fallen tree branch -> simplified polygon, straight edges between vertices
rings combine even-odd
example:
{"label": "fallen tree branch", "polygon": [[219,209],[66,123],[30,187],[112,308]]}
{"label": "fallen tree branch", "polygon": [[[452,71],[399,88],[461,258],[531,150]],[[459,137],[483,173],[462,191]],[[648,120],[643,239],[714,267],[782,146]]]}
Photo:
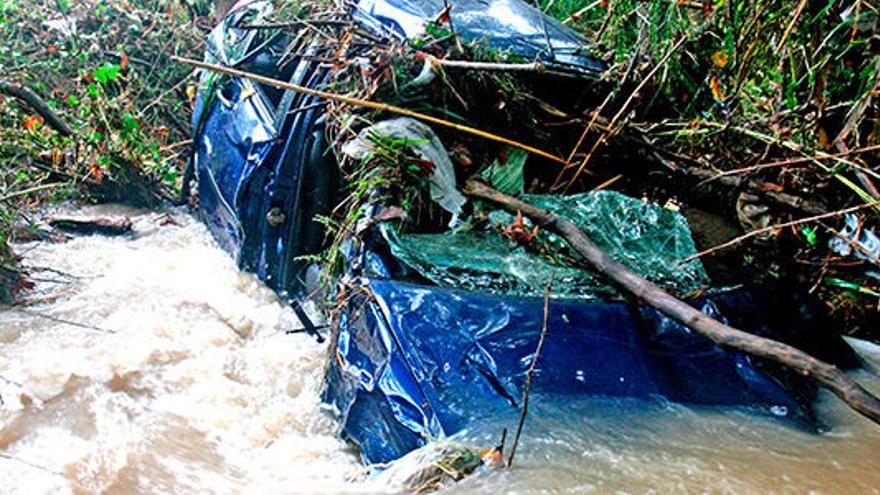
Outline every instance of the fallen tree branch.
{"label": "fallen tree branch", "polygon": [[33,91],[26,87],[6,80],[0,80],[0,92],[16,98],[25,103],[38,113],[46,122],[50,126],[65,137],[73,135],[73,131],[48,105],[42,98]]}
{"label": "fallen tree branch", "polygon": [[538,225],[560,235],[593,267],[627,292],[694,331],[720,345],[781,364],[811,378],[831,391],[856,411],[880,425],[880,400],[836,367],[815,358],[794,347],[774,340],[756,336],[721,323],[671,295],[661,288],[616,261],[594,244],[578,226],[558,215],[497,191],[482,183],[472,180],[467,182],[465,191],[468,195],[492,202],[512,213],[520,212],[529,217]]}
{"label": "fallen tree branch", "polygon": [[126,217],[56,217],[49,219],[48,223],[51,227],[65,232],[84,235],[96,234],[108,236],[115,236],[127,234],[132,231],[132,221]]}
{"label": "fallen tree branch", "polygon": [[171,56],[172,60],[206,70],[219,73],[252,80],[267,85],[351,105],[375,109],[410,117],[421,121],[439,125],[501,143],[516,147],[558,163],[565,165],[569,163],[566,159],[526,144],[475,128],[400,107],[324,91],[312,89],[283,81],[235,69],[226,66],[208,63],[176,56]]}

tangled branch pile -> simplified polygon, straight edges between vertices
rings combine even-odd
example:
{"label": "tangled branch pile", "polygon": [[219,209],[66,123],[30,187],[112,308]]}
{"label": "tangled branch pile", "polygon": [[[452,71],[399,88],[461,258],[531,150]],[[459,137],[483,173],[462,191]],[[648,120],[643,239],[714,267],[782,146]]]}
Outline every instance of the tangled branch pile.
{"label": "tangled branch pile", "polygon": [[[588,83],[561,78],[549,83],[541,71],[462,68],[453,61],[523,64],[532,62],[461,41],[442,17],[427,26],[424,36],[403,44],[379,39],[355,28],[344,9],[328,5],[308,9],[286,2],[263,27],[267,37],[284,30],[297,41],[296,47],[280,51],[293,59],[304,52],[329,70],[323,90],[412,109],[534,146],[563,159],[564,165],[532,155],[523,173],[524,193],[571,193],[609,187],[662,204],[682,205],[705,252],[703,259],[717,283],[757,281],[814,292],[852,328],[867,328],[876,320],[880,285],[876,266],[880,261],[861,235],[877,228],[880,132],[876,99],[880,74],[880,38],[876,33],[878,10],[870,1],[814,2],[783,0],[755,3],[735,0],[720,2],[620,1],[582,3],[570,0],[547,0],[540,7],[594,41],[590,49],[610,66],[601,80]],[[382,141],[367,159],[351,160],[340,148],[363,128],[391,114],[332,101],[327,106],[336,123],[332,137],[349,188],[343,214],[322,220],[334,229],[337,247],[356,231],[365,196],[381,189],[386,203],[404,206],[409,230],[429,231],[445,224],[443,211],[421,197],[426,188],[418,173],[417,156],[405,158],[407,142]],[[433,128],[454,157],[459,180],[507,159],[508,147],[450,129]],[[407,163],[407,169],[390,174],[381,163]],[[324,260],[337,267],[338,249],[330,249]],[[829,248],[829,241],[848,244],[853,252]],[[788,220],[820,216],[809,223]],[[721,243],[733,248],[712,249]]]}
{"label": "tangled branch pile", "polygon": [[[860,238],[878,227],[876,207],[777,228],[789,220],[835,212],[876,202],[880,129],[876,99],[880,66],[877,5],[867,0],[809,2],[805,0],[723,1],[614,0],[610,1],[541,0],[540,7],[594,42],[588,49],[610,67],[598,81],[552,75],[538,63],[460,40],[445,15],[426,25],[424,36],[403,43],[358,29],[346,4],[279,0],[271,18],[248,21],[282,74],[300,60],[310,60],[323,76],[314,86],[346,96],[400,106],[543,150],[557,161],[530,154],[524,167],[503,167],[515,148],[449,128],[433,128],[452,156],[457,181],[502,170],[527,193],[571,193],[609,187],[662,204],[681,204],[702,247],[711,251],[703,259],[716,282],[777,281],[814,292],[854,328],[877,316],[879,285],[876,256]],[[179,110],[190,104],[188,69],[167,62],[170,53],[195,54],[202,50],[204,5],[184,8],[170,0],[121,3],[99,0],[69,4],[41,0],[38,7],[7,0],[0,5],[2,33],[0,63],[11,82],[36,90],[74,131],[63,138],[29,107],[9,97],[0,101],[0,159],[4,163],[1,242],[7,242],[22,205],[44,198],[88,197],[152,201],[177,184],[190,131]],[[390,116],[389,112],[315,98],[313,105],[326,105],[331,121],[330,140],[341,162],[345,191],[336,214],[323,219],[335,240],[321,259],[339,272],[339,247],[357,230],[366,197],[401,208],[387,213],[415,232],[439,231],[448,223],[450,214],[428,199],[427,170],[405,140],[382,139],[367,158],[351,159],[341,149],[363,129]],[[847,244],[856,257],[827,247],[836,239]],[[481,70],[458,62],[488,62]]]}
{"label": "tangled branch pile", "polygon": [[[745,231],[767,230],[728,254],[734,272],[742,265],[759,279],[788,279],[816,293],[853,326],[871,327],[864,317],[876,323],[880,282],[875,272],[880,261],[863,233],[878,227],[876,206],[845,220],[833,219],[773,229],[783,221],[875,203],[880,196],[877,186],[880,154],[880,115],[876,101],[880,84],[880,42],[877,5],[867,1],[826,1],[710,2],[622,1],[593,3],[585,7],[580,2],[548,0],[544,7],[591,37],[612,64],[609,74],[616,88],[607,104],[598,109],[597,123],[612,121],[611,130],[589,129],[581,150],[586,152],[578,167],[597,161],[590,155],[617,153],[614,145],[631,140],[644,143],[643,152],[661,164],[663,174],[650,175],[672,194],[685,201],[734,218]],[[828,250],[828,241],[839,236],[851,249]],[[670,185],[667,179],[685,179],[686,187]],[[855,251],[856,257],[841,257],[844,251]],[[662,59],[667,62],[647,81]],[[632,109],[626,106],[626,98],[633,98]]]}

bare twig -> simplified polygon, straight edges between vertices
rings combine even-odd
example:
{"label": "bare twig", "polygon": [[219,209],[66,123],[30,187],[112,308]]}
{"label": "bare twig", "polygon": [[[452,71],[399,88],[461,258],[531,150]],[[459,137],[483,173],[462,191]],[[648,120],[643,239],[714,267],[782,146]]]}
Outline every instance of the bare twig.
{"label": "bare twig", "polygon": [[47,184],[44,184],[13,192],[0,197],[0,202],[2,202],[18,197],[27,195],[33,193],[64,186],[66,184],[60,183],[51,183]]}
{"label": "bare twig", "polygon": [[547,67],[543,64],[539,62],[521,63],[480,62],[476,61],[458,60],[440,59],[429,54],[424,54],[432,65],[447,68],[466,69],[488,71],[536,72],[543,73],[547,71]]}
{"label": "bare twig", "polygon": [[549,307],[549,301],[552,288],[553,280],[551,279],[546,286],[544,303],[543,324],[538,343],[532,360],[527,372],[523,393],[522,405],[520,418],[507,463],[507,467],[512,466],[513,461],[527,414],[532,379],[541,351],[543,347],[548,329]]}
{"label": "bare twig", "polygon": [[66,325],[73,326],[79,328],[101,332],[106,333],[115,334],[119,332],[117,330],[102,328],[57,317],[33,311],[28,310],[18,307],[9,307],[7,309],[31,316],[45,319]]}
{"label": "bare twig", "polygon": [[[570,165],[575,155],[580,148],[588,134],[592,130],[605,107],[612,99],[614,92],[609,92],[608,94],[599,107],[593,112],[590,120],[567,158]],[[567,166],[560,170],[550,189],[554,192],[558,187],[565,173],[571,166]]]}
{"label": "bare twig", "polygon": [[66,478],[66,476],[62,473],[51,469],[17,457],[12,455],[0,452],[0,458],[4,458],[13,461],[17,462],[50,474]]}
{"label": "bare twig", "polygon": [[780,167],[810,162],[817,160],[825,160],[842,158],[846,156],[880,150],[880,145],[874,145],[861,148],[849,150],[833,154],[827,154],[823,153],[815,156],[804,157],[761,163],[746,167],[720,172],[715,178],[707,180],[706,182],[725,176],[754,172],[768,168]]}
{"label": "bare twig", "polygon": [[808,0],[801,0],[797,6],[791,19],[791,20],[783,34],[775,53],[778,55],[782,50],[785,44],[787,39],[798,20],[803,10],[808,2]]}
{"label": "bare twig", "polygon": [[567,183],[565,190],[566,191],[572,186],[583,172],[596,150],[610,137],[619,131],[614,128],[618,122],[626,113],[631,103],[637,95],[642,89],[666,63],[669,59],[682,45],[687,38],[686,36],[682,36],[673,46],[642,80],[630,94],[623,104],[607,125],[610,129],[610,133],[605,133],[595,142],[590,151],[585,157],[572,177]]}
{"label": "bare twig", "polygon": [[613,130],[616,124],[628,109],[630,104],[636,96],[642,89],[666,63],[669,59],[682,45],[687,40],[687,36],[682,36],[663,57],[642,80],[630,94],[618,111],[611,120],[607,126]]}
{"label": "bare twig", "polygon": [[572,14],[566,18],[561,22],[566,25],[572,21],[578,20],[587,12],[593,8],[601,4],[603,0],[596,0]]}

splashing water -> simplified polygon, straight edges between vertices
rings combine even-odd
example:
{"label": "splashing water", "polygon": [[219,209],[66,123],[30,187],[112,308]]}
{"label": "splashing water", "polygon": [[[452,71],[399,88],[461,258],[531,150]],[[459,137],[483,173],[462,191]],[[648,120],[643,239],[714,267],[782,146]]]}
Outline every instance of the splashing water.
{"label": "splashing water", "polygon": [[[82,237],[63,243],[38,242],[16,246],[38,284],[25,307],[0,311],[0,486],[5,493],[243,492],[334,493],[392,492],[400,489],[387,475],[366,479],[355,451],[336,437],[335,424],[322,412],[319,399],[326,349],[305,334],[284,332],[301,326],[293,312],[253,276],[240,273],[200,224],[183,212],[156,213],[101,206],[88,212],[132,214],[134,235],[120,238]],[[513,470],[481,473],[447,489],[459,493],[579,493],[592,491],[831,492],[880,493],[880,430],[824,392],[819,401],[820,414],[832,429],[821,435],[800,431],[774,420],[733,409],[695,408],[655,401],[608,399],[551,400],[535,395]],[[487,412],[486,419],[456,437],[485,447],[494,445],[502,428],[514,426],[518,418],[514,411]],[[872,390],[880,389],[880,379],[866,371],[857,377]],[[880,356],[873,347],[858,344],[875,364]]]}

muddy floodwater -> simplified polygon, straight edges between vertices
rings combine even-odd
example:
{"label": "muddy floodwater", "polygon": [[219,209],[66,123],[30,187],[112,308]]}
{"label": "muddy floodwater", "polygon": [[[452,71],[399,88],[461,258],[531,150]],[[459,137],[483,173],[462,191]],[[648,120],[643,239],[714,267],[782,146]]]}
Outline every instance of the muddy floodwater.
{"label": "muddy floodwater", "polygon": [[[356,493],[395,492],[395,486],[365,475],[355,451],[336,437],[334,424],[322,409],[319,397],[326,349],[305,334],[285,332],[301,327],[294,314],[254,277],[239,273],[231,260],[215,246],[206,230],[184,212],[135,212],[104,207],[97,211],[133,214],[134,235],[120,238],[80,237],[64,243],[29,243],[15,246],[38,284],[25,307],[0,312],[0,493]],[[880,429],[848,410],[831,395],[823,392],[817,405],[828,431],[819,435],[737,409],[690,407],[666,402],[608,399],[567,400],[535,395],[514,469],[477,474],[446,491],[460,493],[708,492],[713,493],[880,493]],[[515,428],[516,414],[486,411],[486,420],[459,435],[462,440],[488,447],[496,442],[502,427]],[[855,375],[873,391],[880,390],[876,369]],[[880,361],[880,351],[868,344],[854,343],[875,367]]]}

